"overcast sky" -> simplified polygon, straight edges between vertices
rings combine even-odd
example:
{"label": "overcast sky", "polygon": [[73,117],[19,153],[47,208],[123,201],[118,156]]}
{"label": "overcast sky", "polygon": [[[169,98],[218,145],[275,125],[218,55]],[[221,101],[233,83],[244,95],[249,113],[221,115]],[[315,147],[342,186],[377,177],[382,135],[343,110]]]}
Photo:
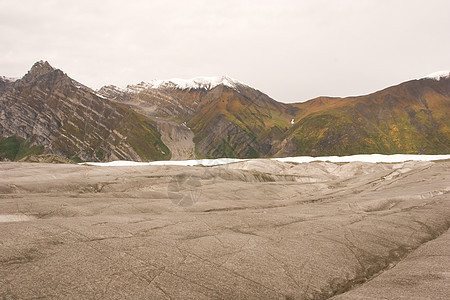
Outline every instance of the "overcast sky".
{"label": "overcast sky", "polygon": [[228,75],[261,90],[276,100],[286,102],[301,102],[321,95],[342,96],[366,94],[398,83],[437,71],[450,69],[450,0],[397,1],[393,0],[356,0],[350,1],[290,0],[160,0],[79,0],[75,1],[51,0],[0,0],[0,76],[21,77],[38,60],[46,60],[82,83],[96,89],[108,84],[123,86],[153,79],[188,78],[203,76]]}

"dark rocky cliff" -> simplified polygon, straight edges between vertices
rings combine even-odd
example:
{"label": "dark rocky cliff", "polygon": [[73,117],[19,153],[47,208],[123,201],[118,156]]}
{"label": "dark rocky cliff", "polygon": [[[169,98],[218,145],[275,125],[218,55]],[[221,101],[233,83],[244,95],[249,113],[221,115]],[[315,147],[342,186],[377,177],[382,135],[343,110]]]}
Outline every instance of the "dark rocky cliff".
{"label": "dark rocky cliff", "polygon": [[24,139],[34,145],[42,146],[44,153],[56,154],[78,160],[154,160],[170,158],[170,151],[161,140],[155,124],[149,119],[117,103],[98,96],[95,92],[70,78],[60,70],[52,68],[47,62],[40,61],[36,63],[24,77],[13,82],[3,82],[0,88],[0,137],[4,138],[14,136]]}

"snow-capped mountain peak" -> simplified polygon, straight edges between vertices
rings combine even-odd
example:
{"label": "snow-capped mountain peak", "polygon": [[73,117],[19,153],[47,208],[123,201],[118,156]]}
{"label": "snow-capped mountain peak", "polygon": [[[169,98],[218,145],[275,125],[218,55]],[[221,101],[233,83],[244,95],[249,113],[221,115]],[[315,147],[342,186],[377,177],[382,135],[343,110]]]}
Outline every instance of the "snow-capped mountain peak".
{"label": "snow-capped mountain peak", "polygon": [[227,76],[219,76],[217,77],[197,77],[189,79],[182,79],[176,78],[165,80],[154,80],[148,83],[151,88],[172,87],[183,89],[212,89],[217,86],[221,84],[232,88],[236,88],[236,85],[240,82]]}
{"label": "snow-capped mountain peak", "polygon": [[110,99],[119,99],[125,95],[129,94],[138,94],[144,91],[158,90],[162,91],[163,90],[200,90],[202,89],[207,91],[211,90],[220,85],[233,89],[240,93],[242,88],[249,87],[249,86],[237,80],[227,76],[217,76],[213,77],[196,77],[189,79],[174,78],[165,80],[152,80],[148,82],[141,82],[137,84],[128,85],[124,88],[112,85],[105,86],[98,90],[98,94]]}
{"label": "snow-capped mountain peak", "polygon": [[429,79],[431,79],[439,81],[441,79],[445,78],[449,78],[450,76],[450,71],[446,70],[444,71],[440,71],[432,73],[424,77],[424,78]]}
{"label": "snow-capped mountain peak", "polygon": [[175,78],[164,80],[153,80],[149,82],[142,82],[136,85],[128,86],[127,85],[127,89],[137,92],[146,89],[173,88],[178,89],[203,89],[210,90],[220,85],[223,85],[231,88],[236,89],[238,85],[244,85],[244,84],[235,79],[231,78],[227,76],[217,76],[215,77],[196,77],[189,79],[185,79]]}

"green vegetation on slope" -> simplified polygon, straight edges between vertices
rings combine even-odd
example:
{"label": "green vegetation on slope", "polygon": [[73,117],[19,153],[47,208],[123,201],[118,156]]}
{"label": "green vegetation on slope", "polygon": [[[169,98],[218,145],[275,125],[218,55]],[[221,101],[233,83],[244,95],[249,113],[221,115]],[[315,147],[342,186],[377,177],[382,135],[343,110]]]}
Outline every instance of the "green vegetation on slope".
{"label": "green vegetation on slope", "polygon": [[286,105],[278,103],[257,91],[247,91],[254,94],[249,96],[224,87],[219,93],[210,92],[210,98],[203,99],[203,106],[187,124],[195,133],[196,152],[199,157],[206,157],[210,158],[219,157],[253,158],[270,156],[272,139],[282,140],[282,136],[273,136],[273,132],[286,132],[290,126],[290,119],[294,116],[286,112]]}
{"label": "green vegetation on slope", "polygon": [[[445,154],[450,153],[450,100],[448,96],[439,92],[439,89],[433,90],[427,88],[427,82],[421,81],[413,81],[369,95],[342,99],[317,99],[304,103],[295,105],[302,108],[303,115],[298,116],[298,121],[290,132],[294,136],[297,143],[296,155],[311,155],[315,156],[330,155],[344,155],[377,153],[386,154],[402,153],[407,154]],[[445,82],[435,84],[445,85]]]}
{"label": "green vegetation on slope", "polygon": [[161,141],[161,135],[157,130],[155,124],[148,118],[140,114],[134,112],[126,108],[122,107],[122,109],[127,110],[128,112],[123,121],[123,125],[118,130],[119,132],[127,137],[127,141],[141,158],[144,160],[169,160],[171,157],[171,153],[168,147]]}
{"label": "green vegetation on slope", "polygon": [[11,136],[0,140],[0,160],[7,159],[12,161],[16,161],[21,159],[26,156],[33,155],[38,155],[43,153],[43,147],[34,145],[34,146],[28,141],[19,137]]}

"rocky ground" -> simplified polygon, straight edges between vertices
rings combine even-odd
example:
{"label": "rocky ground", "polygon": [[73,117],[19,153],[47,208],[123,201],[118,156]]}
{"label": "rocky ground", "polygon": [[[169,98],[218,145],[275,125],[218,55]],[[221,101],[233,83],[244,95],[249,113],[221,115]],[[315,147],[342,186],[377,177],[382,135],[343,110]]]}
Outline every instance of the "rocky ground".
{"label": "rocky ground", "polygon": [[105,167],[66,164],[0,163],[0,299],[71,298],[94,299],[325,299],[333,297],[337,299],[446,299],[449,290],[450,161],[412,162],[390,164],[317,162],[301,164],[285,163],[267,160],[252,160],[223,166],[209,167],[155,166]]}
{"label": "rocky ground", "polygon": [[184,124],[178,124],[178,123],[157,118],[152,119],[157,123],[157,127],[161,135],[161,139],[166,146],[171,150],[171,160],[178,160],[195,159],[195,151],[194,134],[191,129]]}

